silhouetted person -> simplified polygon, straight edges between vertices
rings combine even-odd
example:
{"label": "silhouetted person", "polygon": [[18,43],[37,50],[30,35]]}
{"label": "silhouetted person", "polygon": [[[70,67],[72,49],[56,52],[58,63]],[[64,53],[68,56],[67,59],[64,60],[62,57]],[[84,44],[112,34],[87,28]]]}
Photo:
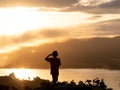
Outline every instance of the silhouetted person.
{"label": "silhouetted person", "polygon": [[[52,79],[53,84],[57,84],[56,83],[58,80],[59,71],[59,67],[61,64],[60,58],[57,58],[58,54],[58,52],[57,51],[53,51],[52,54],[50,54],[44,59],[49,62],[51,66],[51,72],[50,72],[52,76],[52,78],[53,80]],[[51,56],[53,57],[50,57]]]}

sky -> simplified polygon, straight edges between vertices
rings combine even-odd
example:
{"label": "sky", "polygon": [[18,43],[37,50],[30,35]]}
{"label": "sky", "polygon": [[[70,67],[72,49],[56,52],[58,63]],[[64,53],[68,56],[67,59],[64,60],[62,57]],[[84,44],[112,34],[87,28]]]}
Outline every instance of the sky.
{"label": "sky", "polygon": [[[112,38],[116,37],[120,35],[120,0],[0,0],[0,54],[6,54],[14,52],[17,50],[21,49],[23,47],[30,47],[30,46],[34,47],[47,43],[65,42],[67,40],[72,39],[97,38],[99,37]],[[2,57],[5,58],[6,60],[6,57]]]}

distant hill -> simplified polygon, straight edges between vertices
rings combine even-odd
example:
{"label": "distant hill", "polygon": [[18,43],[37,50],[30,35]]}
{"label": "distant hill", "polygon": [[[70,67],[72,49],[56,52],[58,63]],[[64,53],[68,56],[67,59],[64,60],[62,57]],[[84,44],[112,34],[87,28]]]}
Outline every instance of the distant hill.
{"label": "distant hill", "polygon": [[7,62],[3,67],[11,68],[12,67],[20,67],[22,66],[28,68],[47,68],[49,67],[49,63],[45,61],[44,62],[44,58],[54,50],[58,50],[59,54],[60,59],[61,57],[62,64],[61,68],[103,68],[116,69],[120,69],[120,36],[112,38],[94,38],[86,39],[71,39],[64,42],[49,43],[37,46],[27,47],[23,47],[20,49],[11,53],[5,54],[1,54],[0,56],[2,61],[2,57],[8,56],[7,57]]}

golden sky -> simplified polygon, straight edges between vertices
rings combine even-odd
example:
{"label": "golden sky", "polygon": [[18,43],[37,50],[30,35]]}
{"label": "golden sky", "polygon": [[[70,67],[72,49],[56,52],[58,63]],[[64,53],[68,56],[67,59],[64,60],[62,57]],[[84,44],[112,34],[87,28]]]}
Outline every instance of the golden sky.
{"label": "golden sky", "polygon": [[13,51],[17,50],[23,47],[34,46],[38,46],[45,43],[50,42],[59,42],[64,41],[71,38],[76,39],[86,38],[99,37],[112,37],[119,36],[120,34],[120,0],[0,0],[0,52],[1,54],[5,53],[9,53]]}

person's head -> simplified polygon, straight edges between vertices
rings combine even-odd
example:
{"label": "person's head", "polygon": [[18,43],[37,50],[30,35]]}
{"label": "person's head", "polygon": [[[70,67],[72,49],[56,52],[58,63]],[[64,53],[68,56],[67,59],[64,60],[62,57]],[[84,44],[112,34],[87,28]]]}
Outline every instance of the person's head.
{"label": "person's head", "polygon": [[52,53],[53,57],[57,57],[58,56],[58,52],[57,51],[53,51]]}

